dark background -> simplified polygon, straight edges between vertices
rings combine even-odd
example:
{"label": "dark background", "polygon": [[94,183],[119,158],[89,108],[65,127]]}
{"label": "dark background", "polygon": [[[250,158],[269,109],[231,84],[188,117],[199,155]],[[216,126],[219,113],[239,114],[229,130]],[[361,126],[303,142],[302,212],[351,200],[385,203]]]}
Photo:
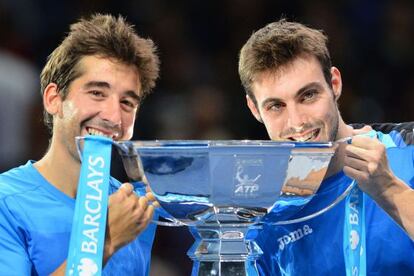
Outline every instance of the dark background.
{"label": "dark background", "polygon": [[[95,12],[121,14],[134,24],[139,34],[153,39],[158,46],[161,62],[161,75],[153,94],[146,99],[137,119],[134,139],[268,139],[265,130],[249,113],[237,72],[238,52],[253,31],[283,16],[324,30],[330,38],[329,45],[333,64],[341,70],[344,85],[342,96],[339,101],[341,111],[346,123],[365,122],[396,122],[413,120],[414,42],[414,1],[370,0],[363,1],[349,0],[325,1],[262,1],[234,0],[212,1],[179,1],[157,0],[146,1],[120,0],[59,1],[53,0],[0,0],[0,167],[2,171],[31,159],[37,160],[45,153],[48,143],[48,134],[42,123],[42,108],[39,87],[39,75],[47,56],[60,42],[72,23],[81,16],[85,16]],[[152,275],[189,275],[190,263],[185,253],[193,241],[185,229],[169,228],[160,228],[154,249]]]}

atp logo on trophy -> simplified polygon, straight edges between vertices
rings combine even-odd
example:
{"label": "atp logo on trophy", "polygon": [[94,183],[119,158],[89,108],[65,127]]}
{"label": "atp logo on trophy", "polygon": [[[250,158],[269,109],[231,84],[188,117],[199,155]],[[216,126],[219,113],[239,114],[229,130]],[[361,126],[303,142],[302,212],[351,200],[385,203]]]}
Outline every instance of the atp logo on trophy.
{"label": "atp logo on trophy", "polygon": [[237,197],[248,197],[250,198],[258,196],[260,186],[258,182],[261,176],[260,170],[263,168],[263,163],[261,159],[242,159],[240,160],[236,160],[235,167],[234,181],[235,185],[234,195]]}

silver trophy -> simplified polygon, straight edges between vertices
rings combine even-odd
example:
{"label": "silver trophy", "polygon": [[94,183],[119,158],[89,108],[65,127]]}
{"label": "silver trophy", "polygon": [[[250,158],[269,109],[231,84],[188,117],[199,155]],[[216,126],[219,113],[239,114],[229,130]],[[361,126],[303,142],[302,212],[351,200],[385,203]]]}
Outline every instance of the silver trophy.
{"label": "silver trophy", "polygon": [[[342,195],[327,206],[301,218],[300,212],[306,204],[314,198],[325,175],[330,161],[335,151],[335,143],[308,143],[237,140],[213,141],[124,141],[115,143],[122,158],[128,177],[133,181],[139,183],[145,176],[150,187],[162,208],[163,216],[170,221],[167,225],[189,225],[196,242],[187,253],[194,262],[192,275],[258,275],[256,261],[263,253],[254,240],[254,236],[265,222],[275,225],[301,221],[314,217],[335,205],[352,187],[345,189]],[[141,189],[145,189],[145,184],[137,184],[142,185]]]}

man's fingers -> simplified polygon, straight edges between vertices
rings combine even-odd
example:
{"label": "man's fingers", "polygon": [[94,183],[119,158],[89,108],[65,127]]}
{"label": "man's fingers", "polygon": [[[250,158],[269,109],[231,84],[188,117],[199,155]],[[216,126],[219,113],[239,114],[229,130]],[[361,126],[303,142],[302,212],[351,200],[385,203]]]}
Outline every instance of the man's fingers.
{"label": "man's fingers", "polygon": [[133,186],[129,183],[125,183],[121,185],[117,192],[109,196],[109,207],[113,206],[111,205],[113,204],[117,204],[121,201],[123,201],[128,198],[132,193],[133,195]]}
{"label": "man's fingers", "polygon": [[134,189],[133,185],[129,183],[125,183],[120,186],[119,190],[125,192],[126,195],[129,195],[133,193]]}
{"label": "man's fingers", "polygon": [[155,201],[156,199],[153,193],[151,192],[147,193],[146,193],[145,197],[150,201]]}
{"label": "man's fingers", "polygon": [[348,166],[344,166],[343,170],[346,175],[353,179],[354,179],[359,183],[364,183],[366,180],[367,182],[368,177],[367,173]]}
{"label": "man's fingers", "polygon": [[139,198],[139,206],[144,210],[146,210],[148,206],[148,199],[144,196],[143,196]]}
{"label": "man's fingers", "polygon": [[372,130],[372,127],[368,125],[366,125],[363,127],[358,129],[354,129],[352,130],[352,134],[353,136],[367,133]]}
{"label": "man's fingers", "polygon": [[358,147],[352,144],[350,145],[346,145],[345,152],[346,156],[362,160],[366,160],[370,157],[369,150],[368,150],[364,148]]}
{"label": "man's fingers", "polygon": [[145,213],[147,218],[152,219],[152,218],[154,211],[154,207],[151,205],[149,205]]}
{"label": "man's fingers", "polygon": [[149,205],[147,209],[146,208],[144,216],[145,218],[148,222],[149,223],[152,219],[154,213],[154,209],[153,205]]}
{"label": "man's fingers", "polygon": [[352,142],[351,144],[357,147],[368,149],[372,149],[378,146],[380,143],[377,139],[365,136],[355,136],[352,138]]}
{"label": "man's fingers", "polygon": [[346,156],[344,160],[344,165],[350,167],[351,167],[357,170],[362,171],[366,170],[367,164],[368,163],[364,160],[361,160],[361,159],[348,156]]}
{"label": "man's fingers", "polygon": [[158,201],[154,201],[150,204],[155,208],[159,208],[160,206],[160,205]]}
{"label": "man's fingers", "polygon": [[148,206],[148,207],[142,215],[143,216],[140,216],[136,222],[137,222],[137,233],[139,233],[144,229],[145,229],[150,222],[151,222],[154,212],[154,207],[151,205]]}
{"label": "man's fingers", "polygon": [[145,197],[152,203],[150,203],[154,208],[158,208],[160,205],[156,198],[152,192],[150,192],[146,194]]}

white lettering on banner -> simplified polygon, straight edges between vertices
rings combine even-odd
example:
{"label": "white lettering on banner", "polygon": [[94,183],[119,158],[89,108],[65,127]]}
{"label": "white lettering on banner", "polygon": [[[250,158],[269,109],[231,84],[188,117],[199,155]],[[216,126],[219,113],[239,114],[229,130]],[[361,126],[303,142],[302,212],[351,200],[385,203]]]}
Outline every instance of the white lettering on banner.
{"label": "white lettering on banner", "polygon": [[87,184],[88,186],[97,192],[98,193],[94,195],[88,194],[87,193],[86,198],[95,200],[100,201],[101,201],[102,197],[102,191],[100,187],[100,186],[103,182],[103,180],[102,178],[97,180],[92,181],[88,181]]}
{"label": "white lettering on banner", "polygon": [[85,230],[83,231],[83,235],[84,235],[94,242],[96,243],[97,241],[97,237],[95,237],[95,234],[98,230],[98,228],[93,228],[91,229]]}
{"label": "white lettering on banner", "polygon": [[[90,202],[90,200],[86,200],[85,203],[86,210],[91,213],[95,213],[93,214],[99,213],[101,209],[101,205],[99,201],[96,202],[96,208],[91,208],[90,205],[91,200]],[[97,200],[96,198],[95,200]]]}
{"label": "white lettering on banner", "polygon": [[[89,159],[89,165],[96,166],[98,166],[98,163],[102,164],[98,167],[103,168],[105,164],[104,158],[102,157],[97,157],[94,161],[92,158],[94,157],[90,156]],[[97,172],[98,175],[102,176],[102,172]],[[94,175],[90,176],[88,174],[88,177],[92,177]]]}
{"label": "white lettering on banner", "polygon": [[99,220],[101,216],[99,215],[101,214],[98,214],[94,216],[90,215],[91,214],[86,214],[84,217],[84,224],[93,226],[98,227],[99,227],[99,222],[95,220]]}
{"label": "white lettering on banner", "polygon": [[358,218],[358,214],[356,213],[352,214],[352,212],[349,216],[349,220],[350,224],[353,224],[358,225],[358,220],[359,222]]}
{"label": "white lettering on banner", "polygon": [[358,225],[359,223],[359,219],[357,205],[359,204],[358,195],[359,194],[355,193],[352,189],[351,195],[350,193],[349,208],[350,212],[349,213],[349,220],[350,224]]}
{"label": "white lettering on banner", "polygon": [[97,244],[94,242],[88,242],[84,241],[83,243],[82,241],[81,247],[81,251],[84,252],[96,254],[97,252]]}
{"label": "white lettering on banner", "polygon": [[308,225],[304,225],[304,226],[296,230],[291,232],[288,234],[283,236],[278,239],[279,245],[279,249],[282,250],[286,247],[285,246],[289,244],[297,241],[301,239],[305,236],[313,233],[313,229]]}
{"label": "white lettering on banner", "polygon": [[96,235],[99,231],[99,220],[101,217],[101,213],[102,190],[101,185],[103,182],[103,171],[98,169],[102,169],[106,163],[102,157],[97,157],[89,156],[88,164],[87,185],[91,188],[90,192],[92,193],[86,195],[85,208],[87,212],[84,216],[83,221],[84,225],[92,226],[81,233],[85,239],[81,244],[81,251],[84,252],[96,254],[97,252],[97,245],[98,239]]}

